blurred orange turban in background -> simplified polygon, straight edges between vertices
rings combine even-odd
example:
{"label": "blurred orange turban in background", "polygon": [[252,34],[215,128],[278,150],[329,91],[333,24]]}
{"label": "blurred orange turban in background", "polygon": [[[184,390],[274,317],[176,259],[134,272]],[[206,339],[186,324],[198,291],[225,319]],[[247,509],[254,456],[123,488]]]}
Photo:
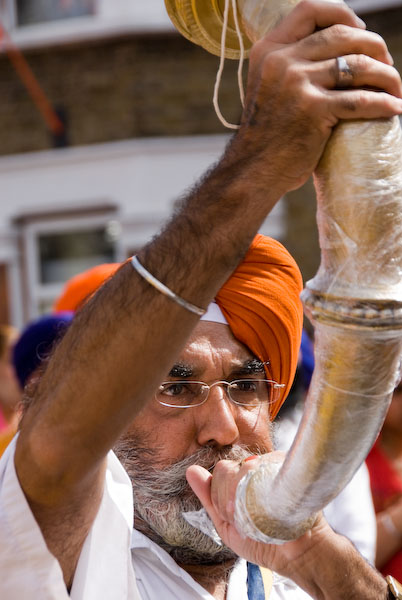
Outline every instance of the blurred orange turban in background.
{"label": "blurred orange turban in background", "polygon": [[293,382],[297,364],[303,321],[303,313],[301,301],[299,296],[302,289],[302,278],[297,264],[285,248],[277,241],[262,235],[256,235],[244,259],[219,292],[216,299],[235,337],[249,348],[252,353],[263,362],[269,360],[270,364],[266,367],[267,377],[286,386],[271,408],[271,420],[275,417],[287,395]]}
{"label": "blurred orange turban in background", "polygon": [[62,293],[53,306],[53,312],[66,311],[77,311],[89,298],[107,279],[113,275],[121,265],[120,263],[105,263],[91,268],[73,277],[66,283]]}

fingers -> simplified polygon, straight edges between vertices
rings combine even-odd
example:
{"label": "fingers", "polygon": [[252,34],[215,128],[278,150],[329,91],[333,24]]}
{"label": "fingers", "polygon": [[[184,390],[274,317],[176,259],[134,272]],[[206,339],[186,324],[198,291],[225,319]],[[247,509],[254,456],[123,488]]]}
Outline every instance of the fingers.
{"label": "fingers", "polygon": [[360,119],[368,119],[387,118],[402,114],[402,100],[383,92],[378,92],[366,90],[349,90],[347,91],[327,91],[330,100],[329,104],[331,112],[335,116],[337,120]]}
{"label": "fingers", "polygon": [[324,30],[316,32],[310,36],[304,39],[298,44],[297,51],[299,56],[307,60],[315,61],[328,59],[343,55],[358,54],[364,54],[384,63],[389,65],[393,65],[393,61],[386,44],[379,34],[341,25],[336,25]]}
{"label": "fingers", "polygon": [[221,516],[215,508],[211,498],[211,489],[212,475],[207,470],[202,467],[197,465],[193,465],[187,469],[186,474],[187,481],[194,492],[199,499],[217,528],[218,530],[222,524],[222,520]]}
{"label": "fingers", "polygon": [[233,522],[234,514],[234,501],[237,482],[237,475],[239,471],[239,464],[235,462],[227,460],[222,460],[215,466],[211,483],[211,499],[213,507],[219,514],[222,520],[228,522]]}
{"label": "fingers", "polygon": [[328,1],[316,0],[301,0],[287,17],[268,36],[271,41],[282,44],[287,44],[296,42],[314,33],[319,28],[326,28],[336,24],[340,24],[362,29],[365,29],[365,23],[343,2],[336,3]]}
{"label": "fingers", "polygon": [[206,509],[208,505],[211,505],[211,484],[212,476],[207,470],[200,466],[195,465],[188,468],[186,472],[186,477],[189,484],[192,489]]}
{"label": "fingers", "polygon": [[[353,55],[349,56],[344,56],[352,76],[351,81],[348,87],[353,88],[369,88],[384,91],[398,98],[402,98],[402,83],[399,74],[395,68],[363,55]],[[313,84],[329,90],[338,87],[338,76],[337,67],[335,59],[312,64],[311,66],[311,81]]]}
{"label": "fingers", "polygon": [[236,489],[239,481],[255,464],[258,457],[252,457],[255,459],[241,463],[224,459],[216,464],[212,475],[200,466],[193,466],[188,469],[186,473],[187,480],[194,492],[198,497],[214,522],[218,526],[224,522],[233,524],[234,518]]}
{"label": "fingers", "polygon": [[[306,101],[309,95],[308,85],[329,90],[339,87],[337,83],[337,73],[335,58],[339,56],[346,58],[353,77],[351,87],[372,88],[386,92],[398,98],[402,97],[402,89],[400,77],[396,70],[392,68],[393,62],[383,39],[375,33],[366,31],[352,11],[346,5],[312,0],[302,0],[277,28],[253,48],[254,60],[250,62],[248,95],[247,100],[262,91],[275,88],[281,81],[288,91],[288,95],[303,98],[303,94],[307,92]],[[385,99],[383,95],[376,97],[364,93],[358,98],[355,94],[354,102],[348,93],[342,104],[349,106],[364,105],[372,99],[373,104],[366,115],[384,117],[401,113],[399,102],[387,99],[383,105],[383,111],[378,110]],[[316,32],[317,26],[328,28]],[[263,97],[259,102],[264,102]]]}
{"label": "fingers", "polygon": [[[253,88],[259,77],[260,65],[267,53],[279,49],[284,46],[290,46],[314,34],[318,28],[323,28],[347,26],[348,30],[352,28],[365,29],[365,24],[344,2],[339,2],[316,0],[301,0],[287,17],[283,19],[277,27],[262,39],[253,45],[250,56],[249,71],[249,87]],[[354,53],[355,50],[345,51],[341,54]],[[328,58],[335,55],[331,54]]]}

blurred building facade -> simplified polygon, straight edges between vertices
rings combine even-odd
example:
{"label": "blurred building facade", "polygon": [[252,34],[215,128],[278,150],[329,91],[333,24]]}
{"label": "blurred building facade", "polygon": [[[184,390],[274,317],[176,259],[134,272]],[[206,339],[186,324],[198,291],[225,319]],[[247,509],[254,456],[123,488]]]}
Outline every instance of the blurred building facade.
{"label": "blurred building facade", "polygon": [[[217,158],[228,140],[228,135],[215,116],[211,98],[219,60],[191,44],[176,33],[167,18],[162,0],[0,0],[0,20],[24,54],[45,92],[65,124],[65,135],[60,139],[50,134],[4,51],[0,55],[0,321],[19,326],[49,308],[68,277],[96,263],[125,259],[156,233],[178,199]],[[296,257],[307,279],[315,273],[318,257],[313,186],[309,184],[282,201],[263,228],[265,232],[283,241]],[[396,65],[402,71],[402,0],[351,0],[372,28],[385,37],[396,60]],[[235,71],[238,66],[229,60],[221,88],[221,108],[229,120],[238,121],[240,110]]]}

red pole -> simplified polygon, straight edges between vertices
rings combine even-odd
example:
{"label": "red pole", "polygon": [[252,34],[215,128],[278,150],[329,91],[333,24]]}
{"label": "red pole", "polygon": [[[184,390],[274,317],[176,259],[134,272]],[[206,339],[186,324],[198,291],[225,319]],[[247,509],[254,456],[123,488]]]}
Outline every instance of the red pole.
{"label": "red pole", "polygon": [[25,58],[18,48],[13,43],[8,33],[0,22],[0,42],[3,41],[4,49],[8,56],[17,73],[25,87],[43,118],[47,126],[54,135],[60,135],[64,130],[64,125],[56,113],[53,107],[47,98],[39,83]]}

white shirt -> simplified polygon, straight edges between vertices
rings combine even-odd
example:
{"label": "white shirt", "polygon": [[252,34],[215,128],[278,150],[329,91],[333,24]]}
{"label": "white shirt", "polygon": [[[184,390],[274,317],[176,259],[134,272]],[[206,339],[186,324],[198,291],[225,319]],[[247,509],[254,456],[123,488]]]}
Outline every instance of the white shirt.
{"label": "white shirt", "polygon": [[[144,535],[132,528],[133,518],[133,503],[131,482],[115,455],[109,452],[104,494],[100,508],[83,548],[76,571],[70,597],[67,593],[59,563],[49,551],[20,486],[14,466],[15,438],[0,460],[0,600],[127,600],[213,600],[212,596],[194,580],[161,548]],[[309,596],[292,582],[275,575],[270,600],[309,600]],[[231,575],[228,588],[227,600],[247,600],[246,576],[247,570],[245,561],[240,560]]]}
{"label": "white shirt", "polygon": [[[139,591],[142,600],[196,600],[213,600],[213,596],[197,583],[188,573],[178,566],[171,556],[156,544],[137,530],[133,530],[132,543],[132,558]],[[247,563],[243,560],[239,560],[232,572],[229,580],[226,600],[247,600]],[[273,588],[269,600],[311,600],[310,596],[289,580],[274,574]]]}

